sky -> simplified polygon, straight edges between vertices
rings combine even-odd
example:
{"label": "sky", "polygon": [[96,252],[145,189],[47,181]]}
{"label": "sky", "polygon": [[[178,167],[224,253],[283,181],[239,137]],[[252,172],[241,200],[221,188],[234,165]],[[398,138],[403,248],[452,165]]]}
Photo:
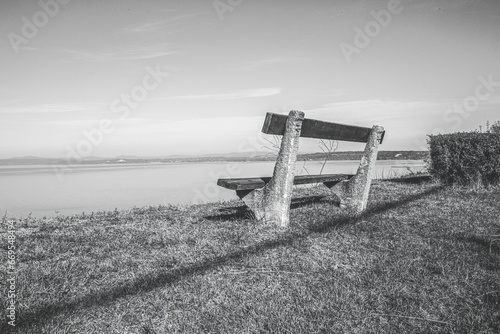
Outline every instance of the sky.
{"label": "sky", "polygon": [[[261,129],[266,112],[287,114],[291,109],[304,111],[307,118],[363,126],[382,125],[386,131],[382,150],[426,150],[426,135],[485,129],[486,122],[500,120],[500,0],[362,0],[307,0],[181,0],[136,1],[100,0],[49,0],[31,1],[3,0],[0,5],[0,159],[29,155],[79,159],[89,156],[137,155],[142,156],[193,155],[264,150]],[[320,152],[317,140],[301,139],[300,152]],[[363,150],[362,143],[340,143],[339,150]]]}

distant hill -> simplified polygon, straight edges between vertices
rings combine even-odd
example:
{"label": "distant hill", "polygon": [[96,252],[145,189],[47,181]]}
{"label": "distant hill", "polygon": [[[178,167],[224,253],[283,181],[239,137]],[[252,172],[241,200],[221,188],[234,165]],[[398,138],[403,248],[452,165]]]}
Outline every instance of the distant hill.
{"label": "distant hill", "polygon": [[[423,160],[428,158],[429,152],[427,151],[379,151],[377,158],[379,160]],[[333,152],[327,160],[360,160],[363,153],[362,151],[347,151],[345,152]],[[321,152],[319,153],[305,154],[299,155],[298,160],[325,160],[325,154]]]}
{"label": "distant hill", "polygon": [[38,165],[38,164],[42,165],[55,164],[59,163],[63,164],[65,159],[50,158],[31,156],[24,156],[22,157],[16,157],[8,159],[0,159],[0,165]]}
{"label": "distant hill", "polygon": [[[231,161],[235,162],[252,161],[272,161],[276,159],[276,152],[260,152],[231,153],[223,154],[211,154],[196,156],[173,155],[164,157],[140,157],[132,155],[122,155],[114,157],[101,157],[89,156],[81,160],[78,164],[102,164],[125,163],[171,163],[194,162],[220,162]],[[7,159],[0,159],[0,165],[43,165],[66,164],[65,158],[51,158],[31,156],[24,156]],[[425,160],[428,156],[428,151],[379,151],[378,156],[378,160]],[[359,160],[364,152],[360,151],[347,151],[345,152],[333,152],[328,156],[328,160]],[[323,161],[326,157],[323,152],[314,153],[298,154],[298,161]],[[75,164],[73,160],[71,164]]]}
{"label": "distant hill", "polygon": [[208,154],[197,156],[198,157],[229,157],[233,158],[240,157],[264,156],[269,154],[269,152],[267,151],[258,151],[256,152],[235,152],[220,154]]}

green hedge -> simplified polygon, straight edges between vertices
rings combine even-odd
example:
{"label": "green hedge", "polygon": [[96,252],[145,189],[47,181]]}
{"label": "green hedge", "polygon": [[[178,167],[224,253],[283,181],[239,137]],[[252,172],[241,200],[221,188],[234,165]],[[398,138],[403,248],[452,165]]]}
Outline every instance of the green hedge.
{"label": "green hedge", "polygon": [[500,183],[500,134],[472,132],[466,133],[458,133],[439,135],[429,135],[430,155],[431,159],[430,172],[435,178],[446,184],[471,185],[495,185]]}

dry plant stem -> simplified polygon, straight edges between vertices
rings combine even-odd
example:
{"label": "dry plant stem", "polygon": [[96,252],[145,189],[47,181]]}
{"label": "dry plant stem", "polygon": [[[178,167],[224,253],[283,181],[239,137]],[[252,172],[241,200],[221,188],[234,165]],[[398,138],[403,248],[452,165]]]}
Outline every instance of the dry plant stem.
{"label": "dry plant stem", "polygon": [[253,268],[251,269],[245,269],[239,270],[229,271],[230,274],[239,274],[250,273],[273,274],[284,274],[303,275],[309,274],[311,273],[296,272],[286,271],[282,271],[270,270],[257,268]]}
{"label": "dry plant stem", "polygon": [[396,317],[410,319],[415,320],[419,320],[431,322],[439,323],[448,325],[450,323],[442,321],[433,319],[429,319],[425,318],[408,316],[399,315],[391,314],[386,314],[372,313],[371,316],[379,316]]}
{"label": "dry plant stem", "polygon": [[338,146],[338,142],[332,140],[328,141],[328,145],[325,140],[321,139],[319,145],[320,149],[322,150],[325,155],[325,159],[324,160],[319,174],[321,175],[328,160],[332,153],[337,150]]}
{"label": "dry plant stem", "polygon": [[489,291],[483,294],[477,296],[472,299],[474,299],[490,294],[498,292],[500,292],[500,290],[492,290],[494,291]]}
{"label": "dry plant stem", "polygon": [[267,142],[268,142],[270,146],[264,146],[262,147],[273,151],[279,151],[281,143],[281,139],[279,136],[275,135],[273,137],[273,141],[267,138],[262,138]]}

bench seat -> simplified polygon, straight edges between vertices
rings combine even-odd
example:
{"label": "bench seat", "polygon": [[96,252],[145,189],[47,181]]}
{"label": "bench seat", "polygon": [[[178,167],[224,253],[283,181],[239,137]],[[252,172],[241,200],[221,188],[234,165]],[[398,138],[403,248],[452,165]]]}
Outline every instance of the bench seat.
{"label": "bench seat", "polygon": [[[242,178],[220,179],[218,180],[217,185],[229,189],[237,191],[238,196],[245,195],[255,189],[262,188],[271,181],[271,177],[255,177],[253,178]],[[355,175],[345,174],[324,174],[322,175],[303,175],[295,176],[293,182],[294,185],[317,183],[323,183],[330,188],[336,184],[344,180],[348,180]]]}

